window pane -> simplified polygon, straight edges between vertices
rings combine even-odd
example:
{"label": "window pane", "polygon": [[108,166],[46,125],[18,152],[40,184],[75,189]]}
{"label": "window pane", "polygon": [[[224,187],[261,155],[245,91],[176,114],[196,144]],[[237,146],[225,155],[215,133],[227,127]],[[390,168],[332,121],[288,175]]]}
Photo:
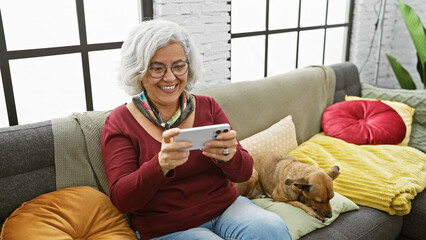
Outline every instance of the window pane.
{"label": "window pane", "polygon": [[266,0],[232,0],[231,3],[231,33],[237,33],[255,31],[261,31],[265,30],[266,18]]}
{"label": "window pane", "polygon": [[86,24],[88,43],[116,42],[124,40],[131,29],[137,25],[139,21],[139,8],[138,0],[123,0],[119,1],[113,0],[91,0],[89,1],[84,1],[85,14]]}
{"label": "window pane", "polygon": [[23,59],[10,61],[10,66],[19,124],[42,121],[67,116],[74,112],[81,112],[86,110],[81,58],[81,54],[70,54],[54,56]]}
{"label": "window pane", "polygon": [[304,0],[300,2],[302,2],[301,9],[301,19],[300,26],[303,27],[311,26],[324,25],[325,23],[326,0]]}
{"label": "window pane", "polygon": [[348,0],[329,0],[328,9],[327,25],[328,24],[337,24],[346,23],[348,20],[349,5]]}
{"label": "window pane", "polygon": [[89,54],[92,90],[94,106],[94,110],[100,111],[103,110],[110,110],[129,101],[131,97],[126,94],[119,84],[118,79],[118,72],[120,61],[120,55],[121,49],[111,50],[91,52]]}
{"label": "window pane", "polygon": [[303,31],[300,32],[299,49],[298,69],[299,68],[305,67],[309,65],[322,64],[323,51],[324,33],[324,29],[315,30]]}
{"label": "window pane", "polygon": [[3,83],[3,81],[0,73],[0,127],[5,127],[9,126],[8,116],[7,111],[4,94]]}
{"label": "window pane", "polygon": [[254,37],[237,38],[231,40],[231,82],[254,80],[264,77],[264,69],[265,47],[265,36],[256,36]]}
{"label": "window pane", "polygon": [[347,29],[346,27],[341,27],[337,28],[329,28],[325,31],[327,31],[326,39],[325,54],[324,64],[329,65],[331,64],[344,62],[345,58],[346,41]]}
{"label": "window pane", "polygon": [[1,9],[4,27],[6,42],[8,50],[30,49],[74,45],[79,44],[78,26],[75,2],[74,0],[36,0],[14,0],[12,1],[2,1]]}
{"label": "window pane", "polygon": [[278,74],[287,72],[291,70],[295,69],[296,63],[296,55],[297,37],[297,33],[294,32],[290,33],[286,33],[269,35],[268,54],[268,76],[276,75]]}
{"label": "window pane", "polygon": [[282,1],[284,0],[270,0],[269,11],[269,30],[273,30],[287,28],[295,28],[298,26],[299,0]]}

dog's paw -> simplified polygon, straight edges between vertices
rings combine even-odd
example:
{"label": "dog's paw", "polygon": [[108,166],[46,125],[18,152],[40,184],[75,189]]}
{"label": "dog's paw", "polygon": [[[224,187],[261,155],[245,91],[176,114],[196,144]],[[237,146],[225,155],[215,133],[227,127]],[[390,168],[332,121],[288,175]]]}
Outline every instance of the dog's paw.
{"label": "dog's paw", "polygon": [[251,199],[256,199],[265,198],[269,197],[263,194],[258,194],[260,195],[257,195],[253,197],[249,198]]}

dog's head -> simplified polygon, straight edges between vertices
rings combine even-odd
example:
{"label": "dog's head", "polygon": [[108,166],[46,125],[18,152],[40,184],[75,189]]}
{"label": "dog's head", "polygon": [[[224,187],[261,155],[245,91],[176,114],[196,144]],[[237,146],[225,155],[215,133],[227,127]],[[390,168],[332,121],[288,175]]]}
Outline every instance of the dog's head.
{"label": "dog's head", "polygon": [[324,218],[323,221],[327,218],[332,218],[332,209],[330,203],[330,199],[334,198],[333,184],[332,180],[338,177],[340,173],[338,166],[334,166],[330,171],[326,172],[322,171],[318,171],[314,172],[303,178],[291,179],[287,179],[285,183],[287,185],[292,185],[292,188],[296,188],[300,190],[302,194],[300,197],[299,201],[305,202],[309,206],[317,212],[320,217]]}

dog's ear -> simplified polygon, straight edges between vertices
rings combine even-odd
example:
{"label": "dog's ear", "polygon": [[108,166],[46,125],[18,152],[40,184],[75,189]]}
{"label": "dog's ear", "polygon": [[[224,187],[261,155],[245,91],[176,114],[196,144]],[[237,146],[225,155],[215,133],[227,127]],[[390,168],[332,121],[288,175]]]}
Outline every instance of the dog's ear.
{"label": "dog's ear", "polygon": [[312,184],[308,184],[310,183],[304,178],[300,178],[296,179],[286,179],[285,184],[288,185],[293,185],[301,190],[308,192],[309,192],[310,188],[311,188]]}
{"label": "dog's ear", "polygon": [[337,178],[340,174],[340,170],[339,172],[340,168],[338,166],[334,166],[330,169],[332,170],[327,172],[327,173],[330,177],[333,180]]}

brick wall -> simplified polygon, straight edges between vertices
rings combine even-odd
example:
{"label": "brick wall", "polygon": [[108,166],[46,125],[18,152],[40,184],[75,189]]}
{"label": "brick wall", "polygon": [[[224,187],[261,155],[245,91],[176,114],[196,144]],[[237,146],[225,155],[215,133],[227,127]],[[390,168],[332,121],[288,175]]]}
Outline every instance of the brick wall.
{"label": "brick wall", "polygon": [[[416,51],[400,13],[397,0],[387,0],[381,48],[380,62],[377,64],[379,28],[375,32],[375,26],[378,16],[381,0],[355,0],[354,17],[350,54],[350,61],[356,64],[361,72],[361,82],[374,84],[376,66],[379,65],[378,86],[393,88],[400,88],[386,57],[385,53],[391,54],[410,72],[418,88],[422,87],[416,68],[417,59]],[[228,13],[230,9],[230,0],[154,0],[154,18],[160,18],[172,20],[186,27],[193,35],[203,56],[206,70],[203,78],[198,81],[195,88],[200,88],[212,85],[230,83],[230,61],[226,60],[230,57],[230,17]],[[414,8],[425,26],[426,23],[426,0],[402,0],[407,4]]]}
{"label": "brick wall", "polygon": [[[357,65],[361,72],[361,81],[364,83],[375,84],[375,78],[376,66],[379,66],[377,86],[392,88],[400,88],[399,84],[395,76],[385,55],[387,53],[396,58],[407,70],[411,75],[416,84],[418,89],[424,87],[421,83],[419,75],[416,69],[417,60],[415,48],[400,12],[397,0],[386,0],[386,8],[380,55],[380,61],[377,65],[378,47],[380,24],[376,32],[374,31],[378,16],[381,0],[355,0],[354,18],[354,22],[352,34],[350,54],[350,60]],[[426,1],[422,0],[403,0],[404,3],[412,7],[419,16],[423,24],[426,25]],[[371,45],[371,53],[369,57],[367,56]]]}
{"label": "brick wall", "polygon": [[165,19],[174,21],[182,25],[191,32],[203,57],[205,68],[204,77],[197,82],[194,88],[201,88],[213,85],[228,83],[230,82],[230,64],[229,60],[231,47],[229,42],[230,38],[230,17],[229,12],[231,8],[229,1],[225,0],[154,0],[154,18],[159,19]]}

